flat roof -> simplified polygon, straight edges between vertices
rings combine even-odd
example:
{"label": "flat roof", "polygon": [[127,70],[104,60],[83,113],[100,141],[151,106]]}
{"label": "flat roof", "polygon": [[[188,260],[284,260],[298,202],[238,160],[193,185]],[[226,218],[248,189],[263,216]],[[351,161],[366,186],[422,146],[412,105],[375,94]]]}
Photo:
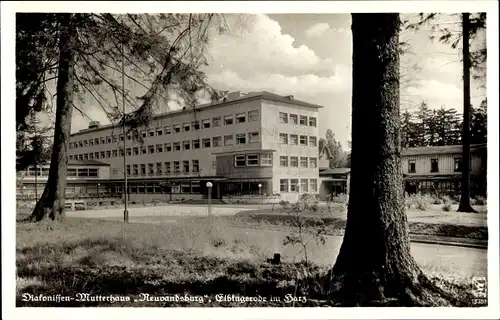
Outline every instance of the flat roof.
{"label": "flat roof", "polygon": [[[174,110],[153,116],[153,120],[155,120],[172,116],[191,113],[197,111],[225,106],[246,101],[261,99],[280,102],[311,108],[318,109],[323,108],[323,106],[318,105],[295,99],[265,91],[253,92],[235,99],[213,103],[208,103],[202,104],[194,108]],[[95,132],[107,129],[120,127],[119,124],[108,124],[106,125],[102,125],[96,128],[81,130],[70,135],[72,137],[91,132]]]}
{"label": "flat roof", "polygon": [[[403,149],[401,155],[404,156],[431,155],[434,154],[451,154],[462,153],[462,145],[449,145],[447,146],[439,146],[419,147]],[[486,150],[487,144],[472,144],[471,147],[471,152],[475,152],[479,151]]]}

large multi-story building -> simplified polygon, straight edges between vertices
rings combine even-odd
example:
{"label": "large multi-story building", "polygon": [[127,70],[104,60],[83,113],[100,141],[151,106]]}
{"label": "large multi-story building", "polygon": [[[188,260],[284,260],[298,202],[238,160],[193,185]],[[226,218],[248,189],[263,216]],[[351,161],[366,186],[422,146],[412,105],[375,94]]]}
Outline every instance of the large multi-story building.
{"label": "large multi-story building", "polygon": [[[226,194],[260,192],[264,194],[279,193],[283,199],[296,199],[299,193],[318,193],[318,112],[321,106],[297,100],[290,96],[282,96],[266,92],[244,94],[234,91],[220,102],[201,105],[194,109],[184,109],[155,116],[149,126],[140,130],[141,139],[134,138],[131,133],[125,137],[119,126],[90,123],[88,128],[71,135],[69,154],[69,160],[92,160],[110,165],[109,180],[100,182],[101,191],[116,194],[123,193],[125,168],[127,174],[130,199],[153,199],[157,197],[164,197],[161,185],[166,185],[173,196],[185,198],[199,198],[207,195],[206,182],[213,182],[213,197],[219,198]],[[124,153],[126,157],[126,165],[124,168]]]}

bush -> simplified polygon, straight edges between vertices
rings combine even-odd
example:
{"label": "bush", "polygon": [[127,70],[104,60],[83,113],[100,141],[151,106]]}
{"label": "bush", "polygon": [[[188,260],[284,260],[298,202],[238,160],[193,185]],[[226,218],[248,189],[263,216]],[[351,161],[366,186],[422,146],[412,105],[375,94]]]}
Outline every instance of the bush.
{"label": "bush", "polygon": [[442,210],[447,212],[451,211],[451,203],[446,203],[444,204],[443,204],[441,208]]}
{"label": "bush", "polygon": [[282,200],[278,203],[285,209],[288,208],[288,207],[290,203],[290,202],[286,200]]}
{"label": "bush", "polygon": [[475,200],[474,198],[471,202],[472,205],[476,205],[480,206],[487,205],[487,199],[485,197],[479,196],[478,197],[477,196]]}

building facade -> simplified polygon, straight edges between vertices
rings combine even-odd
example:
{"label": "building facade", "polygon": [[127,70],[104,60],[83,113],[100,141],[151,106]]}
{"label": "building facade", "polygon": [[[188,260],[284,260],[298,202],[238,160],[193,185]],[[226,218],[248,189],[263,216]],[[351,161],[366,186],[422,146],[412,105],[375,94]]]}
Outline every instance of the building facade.
{"label": "building facade", "polygon": [[[429,193],[458,194],[460,190],[462,171],[462,146],[458,145],[451,146],[423,147],[405,149],[402,153],[402,168],[405,185],[405,191],[409,193]],[[486,196],[487,150],[486,144],[471,145],[470,173],[471,181],[471,196]]]}
{"label": "building facade", "polygon": [[[317,193],[319,172],[318,165],[318,113],[320,106],[297,100],[290,96],[281,96],[267,92],[248,93],[232,92],[221,102],[202,105],[194,109],[174,111],[156,116],[148,126],[140,130],[140,137],[135,137],[130,133],[124,136],[121,127],[91,123],[88,128],[71,135],[69,160],[96,161],[109,165],[109,180],[101,183],[101,188],[112,194],[123,194],[125,168],[128,180],[128,190],[131,201],[165,199],[165,187],[170,197],[190,199],[203,198],[207,196],[206,182],[213,182],[212,197],[219,198],[227,194],[250,193],[260,193],[264,194],[279,193],[283,199],[293,200],[301,193]],[[126,157],[126,166],[124,167],[124,153]]]}
{"label": "building facade", "polygon": [[[93,197],[107,197],[111,196],[107,187],[110,177],[110,165],[105,163],[93,160],[73,160],[68,160],[67,183],[65,193],[68,198]],[[17,172],[17,182],[16,195],[18,199],[34,200],[40,197],[44,190],[49,174],[49,164],[40,164],[39,166],[30,168],[22,172]]]}

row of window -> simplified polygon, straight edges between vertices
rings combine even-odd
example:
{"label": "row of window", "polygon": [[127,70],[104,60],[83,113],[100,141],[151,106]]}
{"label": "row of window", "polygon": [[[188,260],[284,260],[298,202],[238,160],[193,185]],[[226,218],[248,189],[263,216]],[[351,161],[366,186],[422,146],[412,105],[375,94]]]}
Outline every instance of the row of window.
{"label": "row of window", "polygon": [[134,164],[126,166],[127,175],[132,176],[159,176],[167,174],[178,173],[199,173],[200,169],[199,160],[185,160],[183,161],[162,162],[143,164]]}
{"label": "row of window", "polygon": [[[142,131],[141,134],[143,138],[167,135],[174,133],[188,132],[192,130],[208,129],[212,127],[219,127],[223,125],[226,126],[248,122],[254,122],[258,120],[259,112],[258,110],[253,110],[243,113],[239,113],[235,115],[217,116],[210,119],[204,119],[200,121],[197,120],[169,126],[159,127],[146,131]],[[124,141],[124,135],[120,134],[119,136],[113,135],[70,143],[70,149],[105,144],[115,143],[119,141]],[[132,140],[133,138],[132,134],[127,134],[127,140]]]}
{"label": "row of window", "polygon": [[290,167],[313,168],[317,168],[318,163],[317,162],[317,158],[315,157],[309,157],[287,156],[280,156],[280,166],[283,167]]}
{"label": "row of window", "polygon": [[316,127],[317,125],[317,121],[316,117],[299,115],[295,114],[288,114],[283,112],[279,112],[279,119],[280,123],[286,123],[297,124],[305,126],[310,125],[308,126]]}
{"label": "row of window", "polygon": [[280,132],[279,137],[280,144],[286,144],[295,145],[306,146],[317,147],[317,137],[313,136],[301,135],[293,134],[281,133]]}
{"label": "row of window", "polygon": [[[211,138],[207,138],[181,141],[176,142],[129,148],[126,149],[127,156],[135,155],[148,154],[195,149],[226,146],[239,145],[259,142],[259,132],[251,132],[247,134],[243,133],[232,135],[219,136]],[[68,159],[83,160],[87,160],[111,158],[120,156],[121,158],[124,154],[123,149],[117,149],[113,150],[109,150],[91,153],[87,153],[75,155],[70,155]]]}
{"label": "row of window", "polygon": [[304,193],[311,192],[317,192],[318,188],[317,187],[317,179],[300,179],[300,185],[299,183],[299,179],[280,179],[280,192],[300,192]]}
{"label": "row of window", "polygon": [[[69,168],[67,171],[67,176],[70,177],[98,177],[98,169],[96,168]],[[35,168],[29,168],[25,171],[27,176],[48,176],[49,174],[49,168],[37,168],[35,171]]]}
{"label": "row of window", "polygon": [[[439,159],[437,158],[431,158],[431,168],[430,172],[433,173],[438,173],[439,171]],[[454,172],[461,172],[462,170],[462,157],[455,157],[454,160]],[[416,173],[416,160],[412,159],[408,160],[408,173]]]}

